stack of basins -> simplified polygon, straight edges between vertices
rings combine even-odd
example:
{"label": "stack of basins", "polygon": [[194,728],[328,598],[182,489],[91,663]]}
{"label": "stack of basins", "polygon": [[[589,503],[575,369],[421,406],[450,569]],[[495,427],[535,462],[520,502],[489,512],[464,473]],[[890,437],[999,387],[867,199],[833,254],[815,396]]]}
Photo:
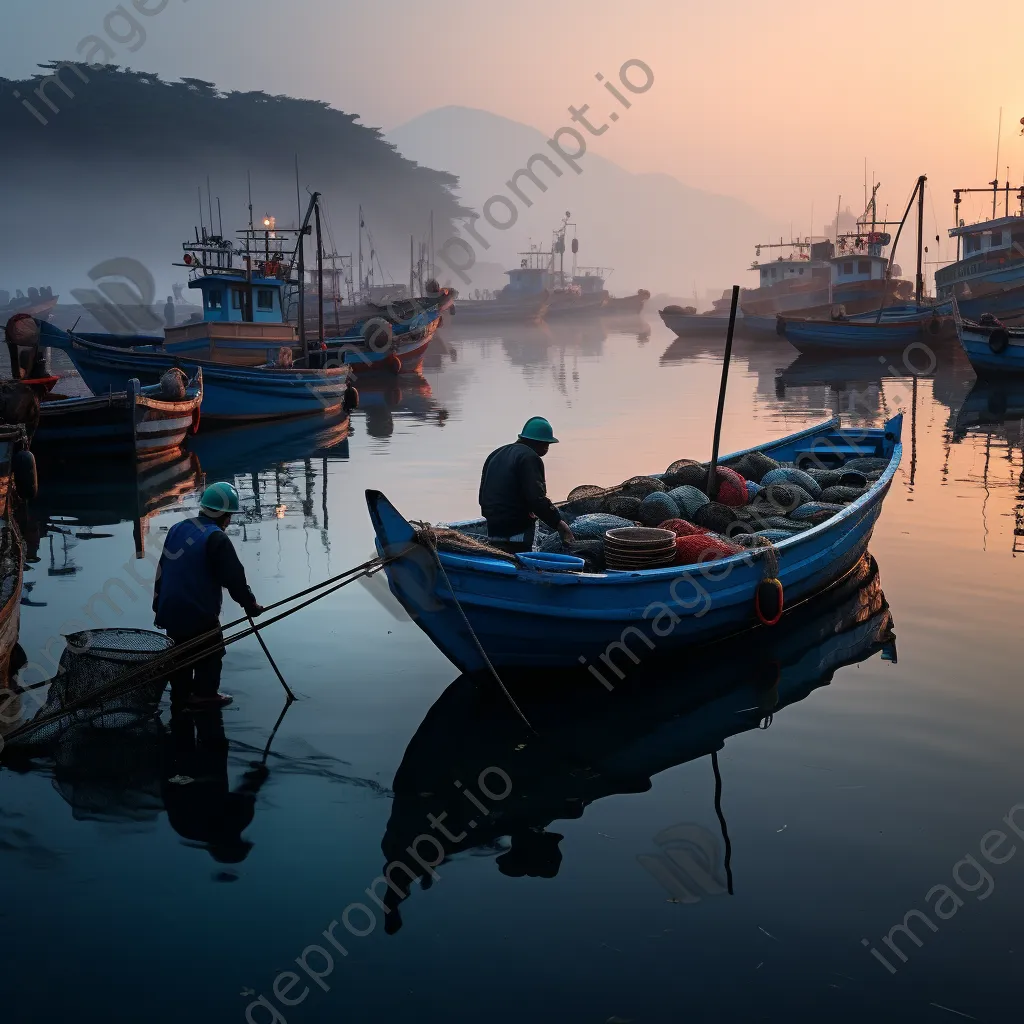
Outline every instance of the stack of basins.
{"label": "stack of basins", "polygon": [[623,571],[657,568],[673,564],[676,554],[676,535],[672,530],[642,527],[626,527],[607,531],[604,536],[605,558],[608,569]]}

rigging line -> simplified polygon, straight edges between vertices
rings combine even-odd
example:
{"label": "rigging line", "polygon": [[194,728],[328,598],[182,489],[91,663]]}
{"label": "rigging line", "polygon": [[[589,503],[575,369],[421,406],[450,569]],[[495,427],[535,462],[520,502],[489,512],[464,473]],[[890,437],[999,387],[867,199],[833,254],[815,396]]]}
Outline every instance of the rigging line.
{"label": "rigging line", "polygon": [[445,583],[477,649],[507,700],[518,716],[535,736],[540,735],[523,712],[508,690],[489,658],[458,599],[441,560],[433,538],[432,527],[428,524],[423,524],[421,535],[427,539],[427,546],[431,551]]}

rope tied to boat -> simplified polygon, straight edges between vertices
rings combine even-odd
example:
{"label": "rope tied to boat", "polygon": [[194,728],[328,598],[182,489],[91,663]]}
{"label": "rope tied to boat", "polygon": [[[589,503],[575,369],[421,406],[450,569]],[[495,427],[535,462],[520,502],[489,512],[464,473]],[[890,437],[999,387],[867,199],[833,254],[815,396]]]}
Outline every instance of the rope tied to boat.
{"label": "rope tied to boat", "polygon": [[[441,560],[437,544],[440,534],[432,524],[425,522],[413,522],[416,540],[424,546],[432,553],[435,563],[459,613],[483,661],[512,708],[534,736],[540,736],[512,696],[487,654],[458,598]],[[502,552],[498,553],[515,561],[514,557]],[[486,545],[479,544],[480,547],[490,548]]]}
{"label": "rope tied to boat", "polygon": [[772,540],[762,535],[755,535],[751,554],[762,561],[764,574],[762,580],[756,585],[754,602],[755,614],[762,625],[775,626],[781,618],[784,608],[784,588],[778,577],[779,567],[779,559],[778,552]]}

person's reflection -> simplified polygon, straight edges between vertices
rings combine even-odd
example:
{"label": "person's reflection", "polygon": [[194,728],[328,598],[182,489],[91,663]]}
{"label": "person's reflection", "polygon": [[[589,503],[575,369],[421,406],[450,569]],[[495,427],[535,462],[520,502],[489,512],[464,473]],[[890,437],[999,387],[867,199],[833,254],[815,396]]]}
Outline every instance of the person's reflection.
{"label": "person's reflection", "polygon": [[500,872],[509,877],[555,878],[562,863],[562,853],[558,846],[564,836],[558,833],[547,832],[540,828],[524,828],[510,833],[510,849],[495,859]]}
{"label": "person's reflection", "polygon": [[167,754],[161,780],[161,793],[171,826],[190,845],[206,850],[217,863],[232,864],[243,862],[254,845],[241,835],[254,818],[256,796],[269,774],[265,764],[257,763],[243,775],[241,782],[233,791],[229,784],[227,762],[229,743],[225,735],[222,711],[211,710],[199,712],[172,712],[170,731],[166,734]]}

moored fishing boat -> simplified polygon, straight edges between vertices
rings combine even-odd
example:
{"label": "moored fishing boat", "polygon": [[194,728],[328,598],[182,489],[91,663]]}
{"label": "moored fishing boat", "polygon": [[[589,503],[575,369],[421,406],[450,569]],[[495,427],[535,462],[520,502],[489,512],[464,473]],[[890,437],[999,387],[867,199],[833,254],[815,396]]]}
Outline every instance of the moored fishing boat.
{"label": "moored fishing boat", "polygon": [[150,459],[180,448],[189,432],[195,433],[199,427],[203,394],[202,370],[198,369],[194,379],[184,386],[182,398],[168,398],[162,383],[143,388],[137,379],[130,380],[125,391],[74,398],[53,395],[40,402],[39,424],[33,438],[33,449],[54,459],[71,460],[128,456],[141,460]]}
{"label": "moored fishing boat", "polygon": [[846,352],[878,352],[891,351],[929,336],[936,337],[941,331],[941,319],[928,314],[927,316],[893,320],[878,319],[824,320],[778,317],[777,333],[788,340],[799,351],[804,353],[829,351]]}
{"label": "moored fishing boat", "polygon": [[[854,501],[817,524],[764,548],[727,555],[710,563],[616,572],[548,571],[531,567],[528,559],[435,549],[430,530],[417,530],[379,491],[367,490],[367,501],[380,552],[395,559],[385,568],[393,593],[442,652],[464,671],[476,671],[487,666],[573,666],[608,658],[616,651],[632,659],[736,632],[756,622],[755,593],[770,575],[781,581],[787,602],[815,593],[850,569],[863,555],[900,460],[902,416],[896,416],[879,429],[841,428],[837,418],[773,442],[759,450],[777,462],[827,461],[840,465],[848,458],[871,456],[886,467]],[[486,536],[483,519],[449,524],[458,534]],[[753,449],[719,459],[725,466],[753,453]]]}
{"label": "moored fishing boat", "polygon": [[[169,368],[178,367],[192,375],[201,368],[204,388],[202,411],[203,422],[221,423],[290,418],[294,416],[338,414],[356,398],[350,390],[351,370],[346,365],[319,369],[267,366],[235,366],[175,355],[158,348],[144,347],[123,349],[84,340],[68,332],[58,332],[64,336],[63,344],[86,384],[94,394],[126,390],[130,379],[137,378],[144,383],[156,383]],[[49,324],[40,324],[41,343],[60,330]]]}
{"label": "moored fishing boat", "polygon": [[954,319],[959,341],[971,365],[979,376],[983,376],[1024,373],[1024,328],[1010,328],[990,314],[983,315],[980,323],[965,319],[961,314],[958,300],[954,300]]}

